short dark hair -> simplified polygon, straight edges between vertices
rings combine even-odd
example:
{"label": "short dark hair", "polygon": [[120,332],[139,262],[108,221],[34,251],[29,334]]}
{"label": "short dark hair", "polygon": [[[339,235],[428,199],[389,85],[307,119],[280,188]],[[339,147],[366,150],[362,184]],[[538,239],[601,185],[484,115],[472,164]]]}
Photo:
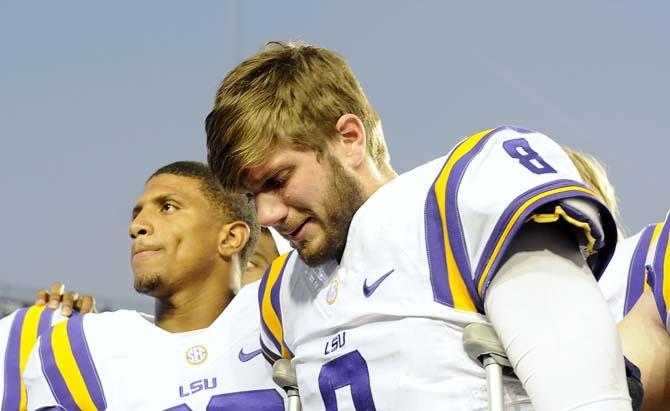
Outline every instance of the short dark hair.
{"label": "short dark hair", "polygon": [[245,222],[249,228],[249,239],[239,255],[240,268],[244,271],[249,259],[253,253],[260,234],[260,226],[257,218],[253,199],[245,195],[223,190],[216,181],[207,164],[194,161],[177,161],[159,168],[148,178],[147,182],[159,175],[167,174],[197,179],[200,183],[200,190],[221,219],[222,222],[241,221]]}

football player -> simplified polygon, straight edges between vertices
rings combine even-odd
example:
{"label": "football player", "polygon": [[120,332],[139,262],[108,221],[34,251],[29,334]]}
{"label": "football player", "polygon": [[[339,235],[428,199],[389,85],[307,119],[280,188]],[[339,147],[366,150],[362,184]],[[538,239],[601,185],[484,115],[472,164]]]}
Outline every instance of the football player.
{"label": "football player", "polygon": [[[311,410],[475,410],[488,408],[484,372],[463,352],[461,340],[464,326],[472,322],[491,322],[501,340],[523,385],[506,379],[504,394],[509,409],[530,409],[528,396],[537,410],[631,410],[621,349],[615,327],[596,281],[610,258],[617,235],[613,217],[584,184],[564,151],[546,135],[510,125],[483,131],[464,139],[446,155],[399,176],[391,167],[380,120],[344,59],[329,50],[307,45],[273,43],[232,70],[222,82],[206,123],[209,164],[222,187],[254,195],[260,224],[278,229],[296,250],[275,260],[260,284],[261,340],[266,359],[293,358],[304,408]],[[579,246],[583,246],[589,258],[582,257]]]}
{"label": "football player", "polygon": [[130,234],[132,241],[131,262],[136,290],[155,298],[155,325],[135,311],[120,310],[116,312],[78,316],[58,324],[40,337],[31,354],[24,373],[29,409],[56,407],[69,410],[118,409],[231,409],[284,410],[284,394],[272,383],[270,366],[261,358],[258,343],[258,327],[252,319],[258,317],[256,298],[258,283],[243,287],[233,300],[233,290],[241,281],[242,268],[246,265],[259,233],[252,202],[246,197],[222,192],[205,164],[192,162],[176,162],[159,169],[148,180],[133,210]]}

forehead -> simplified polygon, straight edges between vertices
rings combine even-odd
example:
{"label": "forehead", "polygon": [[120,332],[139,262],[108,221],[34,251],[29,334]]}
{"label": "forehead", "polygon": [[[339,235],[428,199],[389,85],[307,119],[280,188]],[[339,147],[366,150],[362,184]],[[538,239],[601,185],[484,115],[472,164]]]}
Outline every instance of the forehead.
{"label": "forehead", "polygon": [[284,146],[280,146],[273,150],[264,161],[257,165],[247,169],[243,177],[243,189],[246,191],[253,191],[263,184],[265,180],[283,169],[312,162],[318,162],[316,153],[310,149],[291,148]]}
{"label": "forehead", "polygon": [[206,200],[201,190],[201,181],[195,178],[175,175],[173,174],[161,174],[151,178],[145,185],[143,191],[138,200],[138,203],[152,200],[167,195],[176,195],[191,201]]}

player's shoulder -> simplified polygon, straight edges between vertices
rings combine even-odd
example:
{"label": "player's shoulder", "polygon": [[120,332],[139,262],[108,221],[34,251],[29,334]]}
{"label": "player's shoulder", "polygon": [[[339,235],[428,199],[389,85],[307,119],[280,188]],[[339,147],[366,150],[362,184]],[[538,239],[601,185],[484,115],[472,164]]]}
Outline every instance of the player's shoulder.
{"label": "player's shoulder", "polygon": [[90,349],[96,352],[97,356],[103,357],[121,351],[130,343],[137,341],[137,335],[143,335],[146,339],[152,335],[149,330],[155,327],[152,323],[143,318],[138,312],[130,310],[119,310],[114,312],[93,313],[82,315],[75,315],[68,319],[55,325],[45,337],[57,344],[69,344],[74,351],[81,350],[86,352]]}
{"label": "player's shoulder", "polygon": [[[519,172],[524,177],[545,176],[544,180],[550,180],[556,177],[552,174],[559,174],[561,178],[569,178],[579,181],[579,175],[566,153],[558,144],[545,134],[518,126],[505,125],[498,127],[479,131],[463,139],[447,153],[400,175],[374,193],[361,209],[360,213],[373,218],[385,210],[393,210],[404,205],[412,206],[417,201],[425,201],[432,191],[446,191],[453,194],[465,188],[489,188],[489,182],[510,176],[508,169]],[[468,184],[461,184],[466,178]],[[387,207],[391,203],[395,207]]]}
{"label": "player's shoulder", "polygon": [[[59,309],[54,310],[43,306],[34,305],[16,309],[16,310],[0,320],[0,338],[21,340],[23,338],[33,343],[37,336],[45,332],[52,326],[67,319],[61,314]],[[72,315],[79,315],[77,312]]]}

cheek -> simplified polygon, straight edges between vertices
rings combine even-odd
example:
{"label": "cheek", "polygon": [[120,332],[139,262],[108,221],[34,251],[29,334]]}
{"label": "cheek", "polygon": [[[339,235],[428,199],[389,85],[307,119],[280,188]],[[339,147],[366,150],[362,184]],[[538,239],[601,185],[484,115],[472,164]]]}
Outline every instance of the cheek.
{"label": "cheek", "polygon": [[319,205],[323,203],[324,199],[325,187],[326,182],[320,175],[316,174],[308,179],[303,179],[302,183],[298,182],[289,186],[284,190],[283,197],[286,204],[291,206],[295,206],[298,208],[307,208],[311,209],[316,208],[320,208]]}

